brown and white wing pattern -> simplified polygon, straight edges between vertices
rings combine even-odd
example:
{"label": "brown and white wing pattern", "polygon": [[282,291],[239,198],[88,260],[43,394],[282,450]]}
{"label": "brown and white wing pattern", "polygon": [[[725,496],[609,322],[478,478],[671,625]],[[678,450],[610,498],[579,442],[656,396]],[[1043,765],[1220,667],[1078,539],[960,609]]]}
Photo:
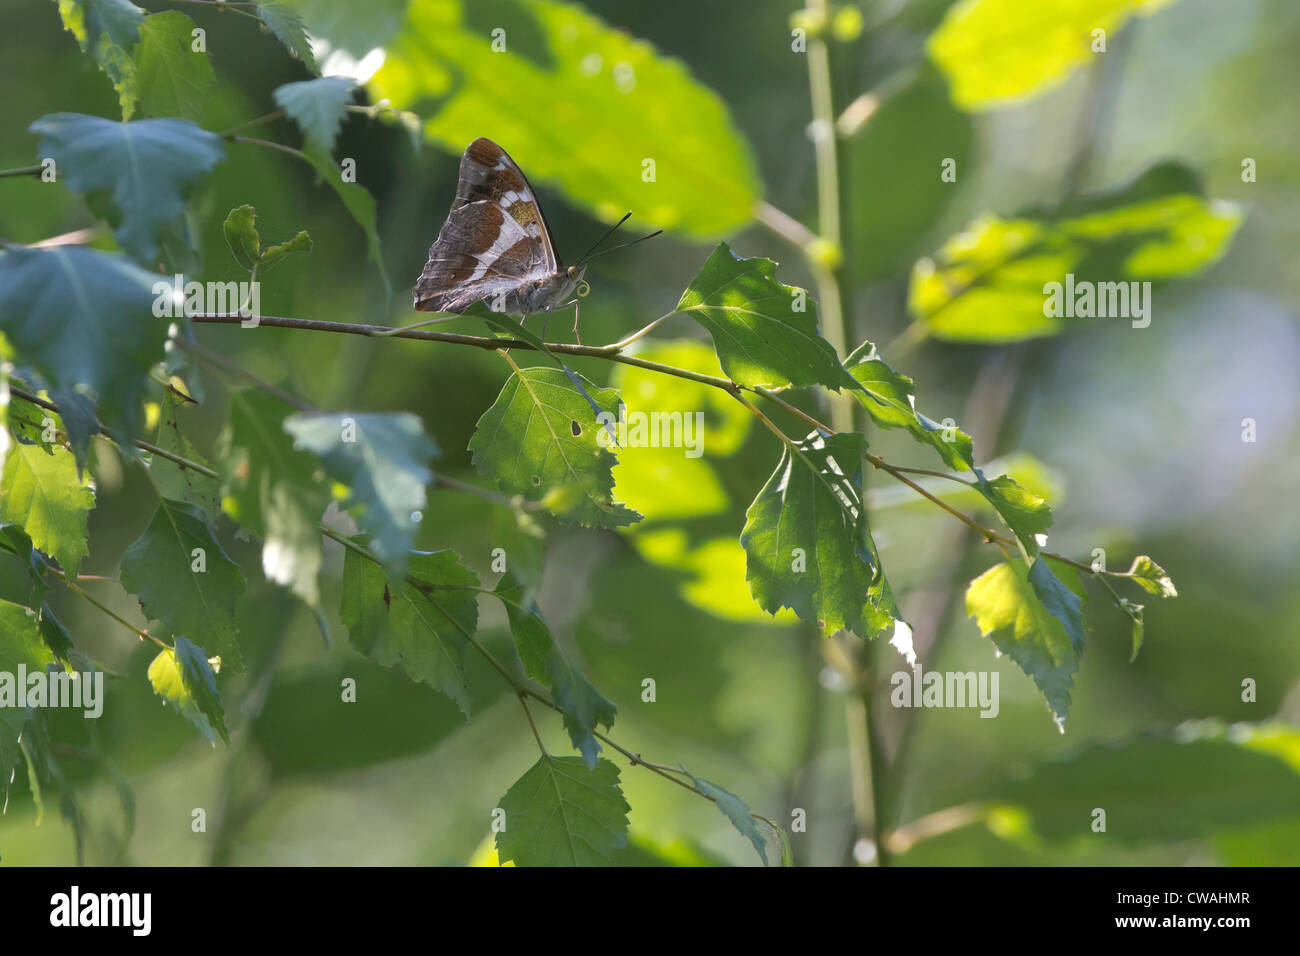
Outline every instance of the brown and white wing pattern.
{"label": "brown and white wing pattern", "polygon": [[457,195],[414,290],[415,310],[431,312],[460,312],[475,302],[486,301],[496,310],[527,315],[566,291],[557,275],[561,270],[545,219],[525,175],[501,147],[484,137],[472,142],[463,155],[460,166]]}
{"label": "brown and white wing pattern", "polygon": [[558,272],[560,264],[543,211],[524,173],[503,148],[487,138],[479,137],[467,147],[460,164],[457,194],[451,208],[453,212],[461,206],[484,200],[499,203],[531,236],[543,243],[548,272]]}
{"label": "brown and white wing pattern", "polygon": [[492,300],[502,295],[507,305],[504,311],[514,311],[512,301],[519,288],[547,274],[542,246],[496,203],[489,201],[476,201],[453,210],[444,224],[414,290],[415,310],[430,312],[460,312],[475,302]]}

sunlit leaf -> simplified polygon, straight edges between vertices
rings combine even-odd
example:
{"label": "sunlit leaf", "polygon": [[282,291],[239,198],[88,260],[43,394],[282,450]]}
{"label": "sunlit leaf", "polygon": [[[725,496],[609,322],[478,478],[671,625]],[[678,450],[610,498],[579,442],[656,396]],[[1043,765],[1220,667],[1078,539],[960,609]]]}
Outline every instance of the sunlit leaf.
{"label": "sunlit leaf", "polygon": [[1095,50],[1096,31],[1102,31],[1102,40],[1107,43],[1134,14],[1150,14],[1173,0],[1059,0],[1050,4],[1033,0],[964,0],[953,5],[928,42],[928,54],[949,75],[954,101],[967,110],[991,109],[1044,92],[1061,84],[1075,67],[1104,55],[1105,46]]}
{"label": "sunlit leaf", "polygon": [[839,434],[826,437],[816,433],[784,449],[776,469],[751,504],[740,540],[748,557],[746,577],[755,598],[764,609],[773,613],[783,606],[793,609],[805,622],[814,623],[828,635],[846,627],[861,638],[871,638],[891,626],[898,616],[876,553],[862,499],[862,464],[866,441],[858,434]]}
{"label": "sunlit leaf", "polygon": [[273,99],[302,131],[310,146],[322,156],[331,153],[345,115],[347,105],[354,99],[355,85],[351,78],[332,76],[283,84],[274,91]]}
{"label": "sunlit leaf", "polygon": [[65,28],[74,35],[83,51],[91,54],[117,90],[124,119],[131,119],[138,98],[136,74],[132,51],[139,40],[139,33],[146,11],[128,0],[57,0],[59,12]]}
{"label": "sunlit leaf", "polygon": [[65,573],[74,578],[87,551],[87,518],[95,500],[89,476],[79,475],[73,455],[63,447],[54,447],[47,452],[36,445],[14,444],[6,458],[0,478],[0,523],[19,525],[29,535],[34,546],[57,560]]}
{"label": "sunlit leaf", "polygon": [[164,648],[149,666],[148,675],[155,693],[193,724],[207,740],[215,745],[216,734],[229,743],[220,695],[217,689],[213,667],[204,650],[194,645],[183,636],[177,635],[174,648]]}
{"label": "sunlit leaf", "polygon": [[[613,499],[612,467],[617,462],[606,425],[598,423],[587,401],[561,369],[530,367],[511,374],[493,405],[481,416],[469,445],[478,473],[493,478],[502,491],[542,503],[551,513],[564,520],[594,527],[616,527],[634,522],[641,517]],[[612,421],[617,417],[617,393],[611,389],[599,389],[584,380],[585,390]]]}
{"label": "sunlit leaf", "polygon": [[719,236],[749,222],[760,188],[755,164],[720,97],[695,80],[681,62],[661,56],[651,45],[608,26],[576,4],[554,2],[413,0],[404,27],[387,45],[383,66],[368,85],[373,99],[389,98],[396,107],[423,113],[426,137],[458,156],[472,140],[485,134],[503,146],[535,182],[555,184],[572,200],[611,222],[630,209],[640,220],[696,237]]}
{"label": "sunlit leaf", "polygon": [[986,213],[945,243],[934,258],[919,259],[912,272],[908,309],[933,337],[962,342],[1003,342],[1050,335],[1080,324],[1103,323],[1144,326],[1153,318],[1149,283],[1193,275],[1222,257],[1243,217],[1237,205],[1205,198],[1198,178],[1178,163],[1155,165],[1131,183],[1114,191],[1071,201],[1056,208],[1034,208],[1009,219]]}
{"label": "sunlit leaf", "polygon": [[732,380],[741,384],[772,387],[822,385],[835,389],[857,386],[830,344],[819,334],[814,303],[804,290],[782,284],[774,278],[776,263],[766,258],[738,258],[726,243],[720,243],[681,297],[676,310],[689,313],[710,332],[723,369]]}

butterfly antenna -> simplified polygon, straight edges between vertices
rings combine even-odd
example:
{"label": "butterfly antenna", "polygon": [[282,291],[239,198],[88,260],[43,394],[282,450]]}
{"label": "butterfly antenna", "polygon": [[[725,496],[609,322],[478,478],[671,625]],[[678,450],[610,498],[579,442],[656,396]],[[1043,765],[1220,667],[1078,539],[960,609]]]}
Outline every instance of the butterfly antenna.
{"label": "butterfly antenna", "polygon": [[604,249],[597,253],[586,258],[582,264],[600,256],[638,243],[662,234],[663,230],[661,229],[652,233],[618,245]]}
{"label": "butterfly antenna", "polygon": [[579,261],[577,264],[581,265],[586,262],[591,254],[633,214],[629,211],[595,243]]}

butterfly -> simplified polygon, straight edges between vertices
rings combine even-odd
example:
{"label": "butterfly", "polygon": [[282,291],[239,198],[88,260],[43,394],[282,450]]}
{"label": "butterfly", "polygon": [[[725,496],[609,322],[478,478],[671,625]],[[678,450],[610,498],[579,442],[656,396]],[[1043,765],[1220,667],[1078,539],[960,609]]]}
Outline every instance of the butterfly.
{"label": "butterfly", "polygon": [[574,303],[566,301],[582,283],[590,253],[578,265],[564,266],[557,253],[550,228],[526,176],[501,146],[482,136],[468,146],[461,159],[456,197],[414,288],[414,306],[417,311],[460,313],[476,302],[484,302],[495,311],[521,317],[551,311]]}

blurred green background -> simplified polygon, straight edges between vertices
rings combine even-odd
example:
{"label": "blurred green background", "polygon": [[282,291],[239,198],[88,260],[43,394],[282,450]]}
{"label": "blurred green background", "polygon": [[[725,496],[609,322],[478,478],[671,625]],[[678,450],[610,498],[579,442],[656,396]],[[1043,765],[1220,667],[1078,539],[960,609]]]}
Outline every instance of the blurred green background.
{"label": "blurred green background", "polygon": [[[1034,806],[1032,827],[1008,809],[899,849],[894,863],[1300,863],[1300,809],[1251,800],[1264,787],[1284,802],[1294,796],[1300,739],[1284,728],[1253,742],[1293,771],[1277,780],[1236,765],[1221,747],[1145,754],[1122,742],[1196,721],[1300,723],[1300,510],[1300,326],[1300,155],[1300,8],[1287,0],[1179,0],[1110,32],[1108,50],[1029,98],[967,112],[926,48],[951,6],[943,0],[862,2],[862,32],[831,43],[838,106],[872,89],[881,104],[842,146],[851,347],[869,338],[917,382],[918,406],[938,420],[952,415],[974,438],[978,460],[1026,451],[1052,472],[1055,550],[1082,558],[1103,547],[1112,566],[1151,553],[1178,583],[1177,600],[1147,600],[1145,647],[1132,664],[1127,621],[1096,591],[1067,733],[1058,733],[1034,685],[964,617],[963,587],[997,557],[943,513],[899,495],[886,476],[870,474],[881,555],[928,670],[998,670],[1002,712],[992,721],[971,710],[878,710],[887,750],[908,741],[896,781],[899,824],[986,797]],[[473,671],[477,715],[468,725],[438,693],[355,654],[335,616],[328,648],[307,610],[255,577],[243,639],[249,675],[221,678],[233,744],[212,748],[155,698],[143,674],[152,654],[90,607],[66,598],[54,608],[81,647],[114,672],[104,717],[92,728],[54,716],[90,864],[460,864],[476,858],[499,797],[534,759],[535,745],[510,696],[485,666]],[[621,493],[653,519],[632,535],[543,526],[534,539],[499,507],[449,490],[432,492],[417,548],[455,547],[486,580],[494,546],[546,562],[541,603],[558,636],[620,710],[613,737],[652,760],[689,766],[783,824],[804,807],[809,827],[791,838],[799,864],[851,864],[856,844],[844,683],[802,626],[762,615],[748,597],[735,535],[778,450],[772,437],[708,405],[710,472],[666,489],[645,478],[649,459],[616,468]],[[220,233],[226,210],[250,202],[272,242],[307,228],[315,249],[280,266],[261,290],[265,314],[396,325],[416,320],[406,297],[454,194],[458,151],[474,134],[496,137],[533,178],[564,257],[576,259],[640,185],[638,168],[604,190],[598,181],[564,179],[621,133],[554,103],[541,138],[522,132],[508,79],[490,86],[493,57],[561,58],[542,15],[525,3],[474,3],[465,30],[509,24],[513,53],[434,47],[403,23],[403,0],[361,4],[300,0],[308,27],[356,53],[396,48],[375,83],[434,125],[419,149],[402,126],[349,115],[334,154],[357,159],[358,181],[372,191],[394,296],[389,304],[360,230],[302,163],[274,152],[234,144],[194,206],[207,279],[242,279]],[[782,281],[816,289],[798,249],[754,222],[724,181],[749,180],[773,207],[817,225],[807,56],[791,50],[791,2],[588,1],[586,11],[680,63],[724,104],[737,133],[725,144],[664,145],[721,181],[672,180],[678,205],[639,200],[631,229],[665,224],[669,235],[597,261],[581,315],[584,342],[612,342],[668,310],[722,236],[742,255],[777,258]],[[1223,257],[1192,277],[1158,286],[1150,329],[1094,319],[1047,338],[1000,344],[909,341],[908,288],[912,267],[986,211],[1001,215],[1117,187],[1166,158],[1200,174],[1206,196],[1239,204],[1244,220]],[[464,446],[505,376],[492,353],[407,341],[204,326],[202,342],[325,408],[412,409],[443,448],[441,470],[478,483]],[[50,0],[4,0],[0,53],[0,168],[36,162],[32,120],[62,110],[119,118],[113,87],[65,31]],[[184,4],[147,3],[148,10],[181,9],[205,27],[217,80],[202,125],[218,131],[272,110],[271,91],[308,73],[248,19]],[[622,767],[635,843],[662,859],[756,865],[755,853],[710,804],[647,773]],[[101,454],[87,572],[109,576],[154,509],[143,476]],[[94,223],[79,195],[30,178],[0,183],[0,236],[27,244]],[[25,786],[12,787],[0,826],[0,856],[9,864],[73,863],[76,838],[49,791],[42,823]],[[1187,824],[1071,837],[1051,827],[1051,812],[1079,802]],[[699,104],[669,100],[646,127],[683,137],[724,122]],[[206,400],[185,422],[200,448],[209,447],[225,415],[222,382],[205,378]],[[1101,764],[1078,788],[1021,769],[1084,751]],[[869,431],[873,448],[891,460],[934,467],[907,438]],[[573,364],[598,384],[655,387],[597,361]],[[259,551],[223,527],[227,551],[255,575]],[[708,340],[682,315],[657,329],[656,338]],[[993,62],[1014,39],[1009,30],[964,55]],[[504,649],[505,617],[483,602],[484,634]],[[672,517],[669,503],[710,497],[718,507]],[[883,680],[903,662],[882,640],[875,655]],[[139,622],[133,600],[105,586],[104,601]],[[297,145],[298,132],[283,120],[258,134]],[[341,678],[358,679],[358,703],[339,705]],[[569,752],[557,720],[542,726],[555,751]],[[337,581],[342,554],[330,543],[325,581]],[[208,833],[191,832],[191,810],[207,809]],[[640,702],[645,676],[657,679],[657,702]],[[940,181],[942,159],[956,159],[957,182]],[[1257,182],[1242,182],[1242,158],[1257,160]],[[695,395],[642,396],[675,408]],[[1241,701],[1244,678],[1259,682],[1256,702]],[[1257,442],[1241,441],[1244,418],[1257,422]],[[1050,18],[1049,4],[1022,4],[1025,14]]]}

